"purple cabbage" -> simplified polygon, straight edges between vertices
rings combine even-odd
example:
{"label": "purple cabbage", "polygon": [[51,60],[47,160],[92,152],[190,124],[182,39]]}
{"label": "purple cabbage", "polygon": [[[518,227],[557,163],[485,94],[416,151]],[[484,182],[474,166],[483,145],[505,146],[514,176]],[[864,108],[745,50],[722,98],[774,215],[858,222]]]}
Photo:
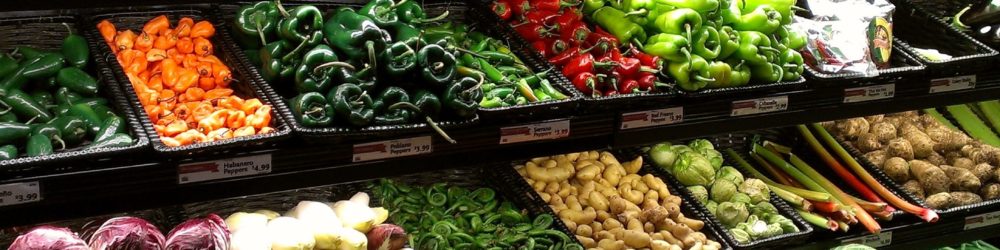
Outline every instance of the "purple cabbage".
{"label": "purple cabbage", "polygon": [[153,250],[159,250],[163,249],[165,239],[162,233],[153,225],[144,219],[133,217],[117,217],[108,220],[98,229],[94,233],[90,240],[90,247],[94,250],[130,250],[134,249]]}
{"label": "purple cabbage", "polygon": [[189,249],[212,250],[223,250],[228,249],[230,238],[230,233],[223,219],[215,214],[210,214],[203,218],[197,218],[188,220],[172,229],[169,234],[166,240],[165,249],[170,250],[185,250]]}
{"label": "purple cabbage", "polygon": [[78,235],[67,228],[48,226],[38,226],[17,237],[8,249],[11,250],[89,250],[88,245]]}

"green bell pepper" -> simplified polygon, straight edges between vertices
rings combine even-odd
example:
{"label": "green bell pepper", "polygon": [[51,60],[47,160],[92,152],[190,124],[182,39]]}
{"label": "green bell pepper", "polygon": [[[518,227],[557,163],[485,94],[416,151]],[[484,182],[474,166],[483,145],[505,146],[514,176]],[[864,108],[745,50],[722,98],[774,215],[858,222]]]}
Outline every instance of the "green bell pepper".
{"label": "green bell pepper", "polygon": [[236,31],[236,36],[250,37],[249,41],[254,41],[255,46],[249,46],[255,48],[268,43],[267,41],[275,38],[276,32],[281,15],[275,3],[271,1],[261,1],[251,5],[244,5],[238,10],[234,21],[233,26]]}
{"label": "green bell pepper", "polygon": [[368,56],[367,60],[371,67],[376,67],[376,59],[384,52],[387,45],[391,38],[388,32],[380,28],[376,24],[373,20],[356,12],[352,9],[348,7],[344,7],[335,11],[335,13],[325,24],[323,30],[327,40],[332,46],[347,55],[350,60],[363,60],[364,55]]}
{"label": "green bell pepper", "polygon": [[778,52],[769,46],[771,46],[769,38],[761,32],[753,31],[743,31],[739,32],[741,40],[739,49],[736,51],[735,56],[740,59],[744,60],[752,66],[768,64],[768,57],[762,53],[766,51]]}
{"label": "green bell pepper", "polygon": [[449,85],[456,75],[455,71],[456,60],[453,54],[442,47],[435,44],[430,44],[418,50],[416,57],[417,64],[420,70],[420,74],[425,83],[431,87],[440,89]]}
{"label": "green bell pepper", "polygon": [[279,37],[292,43],[296,43],[304,41],[308,41],[306,46],[313,46],[317,44],[322,40],[324,23],[323,22],[323,14],[317,7],[310,5],[301,5],[296,7],[281,19],[278,24],[277,31]]}
{"label": "green bell pepper", "polygon": [[390,109],[390,107],[398,103],[405,102],[410,102],[409,94],[402,88],[394,86],[391,86],[384,89],[373,101],[373,108],[376,114],[373,122],[377,125],[383,125],[402,124],[410,122],[414,116],[411,110],[400,108]]}
{"label": "green bell pepper", "polygon": [[327,99],[333,107],[336,116],[352,125],[361,127],[369,125],[374,117],[373,102],[371,97],[357,85],[348,83],[339,85],[335,88],[327,95]]}
{"label": "green bell pepper", "polygon": [[36,156],[50,155],[53,151],[52,145],[50,139],[46,135],[42,134],[37,134],[30,137],[25,147],[27,156],[31,157]]}
{"label": "green bell pepper", "polygon": [[756,31],[768,34],[774,33],[781,24],[782,14],[768,4],[758,6],[750,12],[745,12],[733,26],[735,30],[746,31]]}
{"label": "green bell pepper", "polygon": [[669,61],[676,62],[687,61],[688,58],[684,51],[689,51],[689,44],[686,37],[680,35],[660,33],[651,37],[643,47],[644,52],[654,56],[657,56]]}
{"label": "green bell pepper", "polygon": [[55,79],[59,86],[65,87],[77,93],[92,96],[98,94],[98,85],[97,80],[90,75],[79,68],[73,67],[67,67],[58,71]]}
{"label": "green bell pepper", "polygon": [[408,45],[404,42],[400,41],[389,45],[382,61],[386,62],[384,67],[382,67],[384,73],[392,79],[399,81],[408,81],[413,79],[406,79],[410,77],[417,67],[417,56],[415,51]]}
{"label": "green bell pepper", "polygon": [[623,43],[627,43],[633,41],[641,41],[646,40],[647,36],[645,31],[642,26],[628,20],[626,13],[609,6],[598,8],[591,16],[594,21]]}
{"label": "green bell pepper", "polygon": [[0,146],[0,160],[7,160],[17,158],[18,154],[18,151],[16,146],[7,144],[9,145]]}
{"label": "green bell pepper", "polygon": [[720,52],[718,58],[728,58],[732,55],[738,50],[740,46],[741,38],[738,31],[729,26],[723,26],[717,29],[721,43],[721,47]]}
{"label": "green bell pepper", "polygon": [[462,118],[471,118],[476,116],[476,112],[479,103],[483,97],[483,93],[480,88],[481,82],[475,79],[468,77],[463,77],[448,86],[444,91],[442,97],[443,106],[448,107],[453,113]]}
{"label": "green bell pepper", "polygon": [[371,19],[374,23],[380,27],[391,27],[397,25],[400,21],[396,9],[398,7],[403,3],[408,2],[408,0],[400,0],[399,4],[392,0],[371,0],[359,9],[358,12]]}
{"label": "green bell pepper", "polygon": [[715,81],[711,77],[707,61],[703,58],[697,55],[690,55],[690,60],[679,62],[670,62],[668,65],[668,72],[676,81],[681,88],[687,91],[696,91],[707,86],[708,82]]}
{"label": "green bell pepper", "polygon": [[317,92],[327,92],[332,86],[333,75],[337,72],[333,67],[345,67],[354,68],[349,63],[339,62],[336,53],[328,46],[324,44],[320,44],[305,53],[299,65],[295,71],[294,77],[295,81],[295,88],[298,93]]}
{"label": "green bell pepper", "polygon": [[89,55],[90,53],[88,45],[85,38],[78,34],[74,34],[70,28],[69,25],[64,23],[69,33],[63,40],[61,47],[61,52],[67,63],[72,66],[78,68],[85,68],[89,60]]}
{"label": "green bell pepper", "polygon": [[707,25],[702,27],[699,31],[695,33],[693,45],[694,45],[693,50],[694,54],[698,55],[708,60],[712,60],[720,56],[722,45],[722,40],[716,28]]}
{"label": "green bell pepper", "polygon": [[306,127],[324,127],[330,125],[333,121],[334,113],[334,109],[324,96],[317,92],[304,92],[289,100],[291,111],[296,118]]}
{"label": "green bell pepper", "polygon": [[716,10],[720,8],[720,4],[719,0],[655,0],[657,4],[664,4],[668,5],[673,6],[679,9],[690,9],[696,11],[700,13],[705,13]]}

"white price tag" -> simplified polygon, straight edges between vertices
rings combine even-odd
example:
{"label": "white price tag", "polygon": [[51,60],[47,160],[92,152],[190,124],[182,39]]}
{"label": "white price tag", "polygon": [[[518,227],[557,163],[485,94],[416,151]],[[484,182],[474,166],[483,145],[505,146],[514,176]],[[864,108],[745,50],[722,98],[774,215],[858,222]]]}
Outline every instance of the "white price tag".
{"label": "white price tag", "polygon": [[844,89],[844,98],[843,103],[848,103],[861,102],[884,99],[893,98],[895,93],[895,84],[885,84],[881,85],[876,85],[861,87]]}
{"label": "white price tag", "polygon": [[417,137],[360,144],[355,144],[353,148],[353,153],[352,162],[358,162],[398,157],[426,154],[433,152],[432,137],[430,136]]}
{"label": "white price tag", "polygon": [[735,101],[732,102],[732,109],[731,116],[738,116],[774,112],[788,110],[788,96],[778,96],[776,97],[768,97],[755,99]]}
{"label": "white price tag", "polygon": [[853,244],[859,244],[864,245],[875,248],[891,245],[892,241],[892,231],[887,231],[877,234],[867,235],[865,236],[848,239],[841,242],[842,245]]}
{"label": "white price tag", "polygon": [[620,129],[624,130],[629,129],[648,127],[656,126],[679,123],[683,121],[683,107],[674,107],[672,108],[660,109],[626,113],[622,113]]}
{"label": "white price tag", "polygon": [[976,84],[976,75],[964,75],[966,76],[961,76],[945,78],[940,78],[931,80],[930,85],[929,93],[933,93],[955,91],[959,90],[975,88]]}
{"label": "white price tag", "polygon": [[6,206],[40,201],[42,198],[40,190],[40,184],[36,181],[31,182],[15,183],[0,185],[0,206]]}
{"label": "white price tag", "polygon": [[547,140],[568,137],[570,133],[570,120],[566,119],[561,120],[522,125],[505,127],[500,128],[500,137],[499,144],[506,144],[540,140]]}
{"label": "white price tag", "polygon": [[178,166],[178,183],[182,184],[237,177],[264,174],[272,172],[272,154],[262,154],[257,155],[212,161],[210,161],[182,164]]}
{"label": "white price tag", "polygon": [[965,221],[964,230],[968,230],[983,227],[994,225],[1000,223],[1000,211],[993,212],[987,213],[971,216],[966,217]]}

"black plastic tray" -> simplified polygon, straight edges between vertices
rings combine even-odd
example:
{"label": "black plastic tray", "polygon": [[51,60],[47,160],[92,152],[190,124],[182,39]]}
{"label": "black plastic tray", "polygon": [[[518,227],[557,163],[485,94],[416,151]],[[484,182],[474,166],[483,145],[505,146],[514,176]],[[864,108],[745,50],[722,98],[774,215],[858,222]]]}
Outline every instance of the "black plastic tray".
{"label": "black plastic tray", "polygon": [[220,38],[219,33],[224,30],[224,26],[216,20],[209,18],[205,11],[209,6],[205,5],[180,5],[182,6],[135,8],[109,10],[96,15],[90,16],[85,25],[94,26],[103,19],[109,19],[120,30],[126,29],[139,30],[148,20],[160,15],[168,15],[173,25],[182,17],[191,17],[197,21],[208,20],[216,26],[216,35],[210,39],[215,48],[215,55],[221,59],[231,69],[234,80],[229,87],[234,90],[235,94],[245,98],[258,98],[266,105],[272,105],[271,127],[275,130],[271,133],[239,137],[226,140],[192,144],[175,147],[169,147],[161,142],[159,136],[154,129],[126,75],[108,46],[104,43],[96,28],[89,29],[88,36],[91,49],[100,66],[112,71],[117,79],[118,85],[128,90],[123,91],[132,105],[153,145],[154,149],[159,153],[178,156],[186,156],[202,154],[219,154],[226,153],[227,149],[264,147],[278,140],[289,137],[291,130],[282,117],[278,115],[279,109],[251,79],[254,73],[245,68],[232,53],[223,49],[229,41]]}
{"label": "black plastic tray", "polygon": [[809,78],[808,84],[813,87],[832,87],[861,86],[873,83],[901,83],[907,86],[923,86],[919,84],[915,84],[925,75],[926,66],[905,51],[894,45],[890,62],[890,67],[878,70],[878,76],[872,77],[864,77],[859,73],[839,73],[831,74],[820,72],[808,65],[805,66],[805,73]]}
{"label": "black plastic tray", "polygon": [[[900,48],[909,53],[928,67],[930,78],[975,74],[992,69],[997,59],[998,52],[978,41],[948,25],[942,20],[933,16],[921,7],[905,1],[894,1],[896,8],[894,16],[894,41]],[[931,60],[917,53],[914,47],[929,49],[937,49],[942,53],[950,55],[954,58],[942,60]]]}
{"label": "black plastic tray", "polygon": [[[894,191],[897,195],[901,194],[902,197],[923,207],[929,208],[924,200],[908,192],[899,184],[887,177],[887,175],[873,163],[866,158],[858,149],[851,144],[838,137],[837,140],[860,164],[866,170],[874,175],[880,182],[884,183]],[[1000,199],[993,199],[974,204],[953,207],[943,210],[933,209],[940,217],[945,218],[961,217],[991,211],[997,211],[1000,207]]]}
{"label": "black plastic tray", "polygon": [[[671,189],[678,193],[686,201],[690,201],[693,207],[700,211],[710,223],[705,223],[712,225],[730,245],[737,249],[769,249],[793,246],[798,245],[807,241],[813,231],[812,226],[805,222],[797,212],[775,194],[771,192],[769,202],[776,207],[781,215],[793,221],[800,231],[752,241],[748,243],[739,243],[714,215],[709,212],[705,205],[697,201],[693,194],[671,174],[658,167],[652,165],[650,160],[647,156],[643,155],[644,159],[643,169],[664,180]],[[718,141],[712,141],[717,150],[732,147]],[[752,176],[746,175],[745,178],[753,178]],[[727,158],[725,163],[731,163]]]}
{"label": "black plastic tray", "polygon": [[[127,123],[127,131],[134,139],[130,146],[124,147],[89,149],[81,149],[83,146],[62,150],[58,150],[49,155],[30,157],[22,157],[0,161],[0,170],[13,172],[23,170],[28,170],[35,165],[40,169],[44,168],[48,169],[57,167],[54,163],[67,161],[98,160],[106,159],[121,154],[132,154],[144,151],[147,147],[149,142],[135,114],[128,104],[124,96],[108,70],[98,66],[94,59],[101,55],[91,49],[91,57],[86,71],[94,77],[99,80],[100,88],[99,94],[110,102],[109,108],[113,108]],[[69,33],[63,22],[79,34],[81,30],[78,17],[53,13],[41,14],[29,17],[1,17],[0,22],[0,50],[9,51],[16,46],[30,46],[42,49],[59,51],[63,38]],[[79,164],[65,164],[70,166]]]}
{"label": "black plastic tray", "polygon": [[[516,190],[532,203],[537,204],[552,213],[551,208],[531,186],[526,181],[523,177],[519,175],[513,167],[515,165],[528,160],[515,161],[510,164],[498,164],[494,169],[507,185],[506,189],[511,189]],[[708,220],[710,215],[707,215],[704,209],[699,209],[692,205],[691,198],[679,195],[677,188],[667,183],[667,187],[670,192],[682,197],[681,211],[685,217],[702,221],[706,224],[699,232],[703,233],[711,240],[719,242],[723,249],[734,249],[727,239],[726,241],[719,231],[719,227],[711,224],[718,223],[713,220]],[[654,173],[650,172],[649,168],[643,167],[638,174],[643,175],[650,173],[662,179],[663,178]],[[561,219],[556,219],[562,227],[566,228]],[[620,158],[621,154],[614,154],[620,160],[629,158]],[[575,235],[575,232],[571,232],[570,236]]]}

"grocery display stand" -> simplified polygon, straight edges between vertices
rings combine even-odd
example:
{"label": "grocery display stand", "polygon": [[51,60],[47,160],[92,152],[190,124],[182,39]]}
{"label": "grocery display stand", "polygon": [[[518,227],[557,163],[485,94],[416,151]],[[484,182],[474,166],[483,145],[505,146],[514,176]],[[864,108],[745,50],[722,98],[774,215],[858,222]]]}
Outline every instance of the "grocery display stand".
{"label": "grocery display stand", "polygon": [[[142,153],[118,156],[95,163],[70,162],[49,168],[35,168],[0,172],[0,190],[33,190],[0,197],[0,213],[7,215],[0,222],[0,228],[162,207],[309,187],[361,181],[466,166],[494,167],[515,160],[585,150],[649,145],[653,143],[737,132],[995,99],[1000,97],[1000,73],[991,69],[971,75],[957,76],[925,72],[904,74],[905,78],[848,79],[812,85],[810,73],[806,75],[805,89],[745,92],[701,98],[672,98],[655,106],[619,107],[597,111],[588,110],[586,105],[553,118],[483,122],[471,126],[449,129],[448,133],[459,143],[450,144],[429,131],[416,131],[373,138],[352,138],[331,143],[307,142],[293,134],[288,139],[247,151],[232,150],[209,155],[199,154],[166,158],[149,150]],[[816,231],[799,249],[827,248],[849,242],[869,243],[893,249],[926,248],[994,237],[1000,232],[996,211],[945,218],[935,223],[921,223],[911,216],[901,216],[884,227],[881,235],[870,235],[854,229],[848,234],[824,234]],[[0,9],[9,10],[43,9],[48,6],[91,7],[75,1],[26,1],[0,4]],[[198,165],[244,163],[251,166],[240,172],[208,172],[196,170]],[[99,1],[98,6],[122,6],[130,3],[117,1]],[[153,1],[148,4],[205,3],[200,1]],[[986,59],[977,58],[977,62],[997,63],[995,50]],[[973,84],[958,85],[971,78]],[[948,65],[963,64],[958,60]]]}

